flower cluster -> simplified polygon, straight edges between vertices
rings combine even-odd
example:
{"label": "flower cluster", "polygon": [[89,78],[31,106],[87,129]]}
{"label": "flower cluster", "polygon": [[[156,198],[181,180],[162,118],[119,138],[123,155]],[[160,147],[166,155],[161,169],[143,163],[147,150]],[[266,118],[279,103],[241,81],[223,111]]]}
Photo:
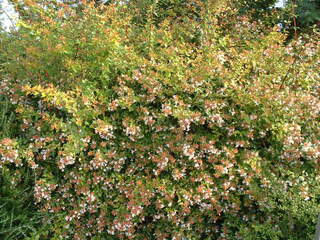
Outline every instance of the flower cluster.
{"label": "flower cluster", "polygon": [[71,155],[61,152],[59,153],[60,157],[57,163],[58,166],[60,170],[64,171],[64,170],[67,165],[71,165],[75,163],[75,157]]}
{"label": "flower cluster", "polygon": [[16,148],[17,143],[13,140],[8,138],[5,138],[0,141],[0,169],[3,165],[13,163],[17,166],[21,166],[22,164],[22,163],[19,157],[18,151]]}
{"label": "flower cluster", "polygon": [[95,130],[96,133],[99,134],[100,137],[106,140],[110,140],[110,139],[114,138],[113,131],[114,131],[114,127],[110,124],[104,123],[103,121],[99,120],[98,122],[98,126]]}
{"label": "flower cluster", "polygon": [[55,184],[51,184],[47,183],[42,180],[37,180],[34,187],[34,196],[37,202],[42,202],[40,201],[45,200],[47,201],[51,199],[51,192],[55,190],[57,187],[57,185]]}

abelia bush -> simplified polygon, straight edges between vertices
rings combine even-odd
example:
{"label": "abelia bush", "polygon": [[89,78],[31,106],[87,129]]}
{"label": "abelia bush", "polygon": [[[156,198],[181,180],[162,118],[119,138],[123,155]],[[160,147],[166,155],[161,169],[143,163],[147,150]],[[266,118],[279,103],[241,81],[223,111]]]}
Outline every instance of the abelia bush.
{"label": "abelia bush", "polygon": [[144,26],[137,27],[130,12],[123,3],[98,7],[85,3],[79,11],[59,3],[58,10],[49,6],[43,8],[29,1],[30,11],[35,11],[43,21],[33,21],[21,23],[19,31],[6,46],[6,64],[1,74],[5,91],[0,92],[8,97],[14,105],[19,124],[19,136],[0,140],[0,166],[18,172],[21,166],[30,168],[34,175],[34,199],[40,211],[51,214],[48,236],[53,239],[302,239],[301,231],[295,232],[295,228],[305,229],[310,237],[315,228],[304,228],[316,219],[319,194],[318,178],[320,149],[319,114],[320,110],[319,87],[319,36],[316,32],[313,39],[302,38],[289,44],[285,43],[286,36],[275,29],[265,29],[261,23],[252,22],[244,17],[238,18],[233,8],[223,5],[206,6],[202,19],[165,19],[158,26],[147,20]]}

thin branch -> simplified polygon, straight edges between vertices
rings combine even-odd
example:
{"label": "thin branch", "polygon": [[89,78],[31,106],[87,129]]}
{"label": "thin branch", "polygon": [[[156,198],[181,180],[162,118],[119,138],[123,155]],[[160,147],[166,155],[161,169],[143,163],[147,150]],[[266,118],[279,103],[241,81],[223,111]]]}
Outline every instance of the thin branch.
{"label": "thin branch", "polygon": [[282,78],[281,84],[279,88],[280,91],[282,89],[285,82],[288,77],[289,74],[293,68],[295,64],[296,63],[299,56],[303,49],[302,47],[301,50],[296,55],[292,64],[289,68],[286,74],[283,79]]}
{"label": "thin branch", "polygon": [[9,20],[13,28],[14,27],[15,28],[16,23],[15,25],[14,21],[5,9],[3,9],[3,12]]}
{"label": "thin branch", "polygon": [[297,40],[297,24],[295,11],[296,7],[296,1],[294,0],[293,5],[293,14],[294,28],[294,32],[295,40]]}

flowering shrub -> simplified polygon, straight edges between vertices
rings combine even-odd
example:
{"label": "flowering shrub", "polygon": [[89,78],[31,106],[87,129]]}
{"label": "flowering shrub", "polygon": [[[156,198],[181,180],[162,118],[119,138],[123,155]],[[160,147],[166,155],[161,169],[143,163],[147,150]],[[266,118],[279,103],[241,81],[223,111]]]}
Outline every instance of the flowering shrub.
{"label": "flowering shrub", "polygon": [[184,18],[166,19],[156,27],[151,21],[138,28],[132,21],[132,17],[125,5],[111,5],[99,8],[86,4],[78,11],[60,3],[58,10],[49,6],[43,8],[28,0],[30,11],[34,10],[41,20],[21,23],[18,36],[7,42],[7,62],[1,74],[5,90],[0,93],[7,96],[16,107],[16,116],[19,120],[19,136],[14,139],[6,138],[0,141],[0,166],[19,172],[20,165],[30,168],[34,175],[34,197],[39,210],[50,214],[54,219],[50,224],[49,235],[51,239],[180,239],[184,237],[191,239],[302,239],[304,234],[293,229],[305,229],[310,237],[315,228],[305,226],[314,223],[317,213],[319,190],[318,172],[320,149],[319,114],[320,110],[319,87],[319,34],[312,39],[302,39],[285,45],[285,35],[272,29],[264,29],[263,25],[233,14],[234,9],[225,5],[208,6],[203,10],[202,19]]}

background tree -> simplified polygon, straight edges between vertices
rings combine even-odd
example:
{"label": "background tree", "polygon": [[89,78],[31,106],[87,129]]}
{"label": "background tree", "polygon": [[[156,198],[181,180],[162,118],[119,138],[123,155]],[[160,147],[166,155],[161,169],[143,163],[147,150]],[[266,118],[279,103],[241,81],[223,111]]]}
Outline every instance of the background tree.
{"label": "background tree", "polygon": [[319,22],[320,20],[320,0],[293,0],[289,1],[289,3],[294,4],[296,4],[296,13],[299,26],[303,27],[312,25]]}
{"label": "background tree", "polygon": [[234,5],[238,10],[239,8],[239,14],[242,15],[250,16],[252,20],[256,20],[255,21],[259,20],[263,21],[269,25],[270,24],[276,24],[275,20],[277,19],[276,13],[277,13],[274,8],[275,4],[278,0],[237,0],[239,1],[234,1]]}
{"label": "background tree", "polygon": [[282,17],[285,28],[289,31],[289,38],[293,37],[297,38],[299,33],[308,33],[308,32],[312,34],[313,27],[320,27],[320,0],[288,0],[283,11]]}

